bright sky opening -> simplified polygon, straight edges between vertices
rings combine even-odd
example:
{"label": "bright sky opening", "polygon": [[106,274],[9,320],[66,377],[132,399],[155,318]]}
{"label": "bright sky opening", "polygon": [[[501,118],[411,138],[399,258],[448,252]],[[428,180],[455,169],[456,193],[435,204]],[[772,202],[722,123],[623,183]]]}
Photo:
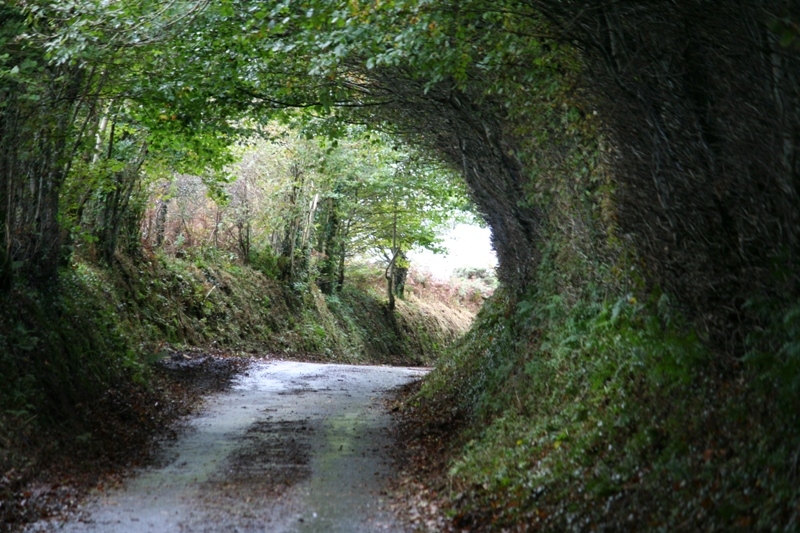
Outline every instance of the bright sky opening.
{"label": "bright sky opening", "polygon": [[496,255],[491,245],[491,231],[488,227],[482,228],[478,226],[466,224],[458,224],[444,236],[443,246],[449,251],[445,254],[436,254],[426,250],[409,253],[410,259],[413,267],[429,270],[434,277],[444,280],[449,279],[456,268],[468,267],[495,268],[497,263]]}

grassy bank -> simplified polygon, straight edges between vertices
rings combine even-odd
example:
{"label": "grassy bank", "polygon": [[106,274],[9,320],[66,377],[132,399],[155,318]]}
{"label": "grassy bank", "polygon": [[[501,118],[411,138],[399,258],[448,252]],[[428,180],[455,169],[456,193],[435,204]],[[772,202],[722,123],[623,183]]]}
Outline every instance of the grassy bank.
{"label": "grassy bank", "polygon": [[795,530],[800,523],[800,489],[797,483],[800,442],[797,407],[800,403],[797,361],[798,331],[797,306],[771,307],[748,341],[748,353],[731,365],[719,363],[711,346],[684,322],[666,294],[610,294],[586,283],[580,291],[558,290],[546,255],[536,288],[513,298],[501,290],[481,311],[472,330],[441,361],[421,390],[403,404],[405,416],[424,428],[415,439],[424,453],[437,454],[425,441],[444,427],[452,429],[439,475],[420,474],[437,505],[445,505],[454,528],[475,531],[575,530],[704,531]]}

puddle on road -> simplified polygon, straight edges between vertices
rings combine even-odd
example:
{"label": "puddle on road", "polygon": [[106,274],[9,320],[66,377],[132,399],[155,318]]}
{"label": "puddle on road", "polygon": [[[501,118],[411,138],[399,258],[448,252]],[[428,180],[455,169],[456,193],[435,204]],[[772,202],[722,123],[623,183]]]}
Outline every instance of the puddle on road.
{"label": "puddle on road", "polygon": [[190,430],[165,452],[161,467],[143,470],[129,480],[122,489],[96,494],[83,508],[78,520],[65,523],[37,523],[28,531],[109,532],[161,532],[260,531],[306,533],[327,532],[406,531],[383,506],[383,491],[392,471],[386,452],[390,442],[387,430],[389,420],[378,401],[384,391],[425,375],[425,370],[393,367],[360,367],[289,362],[257,363],[241,377],[232,391],[212,396],[202,414],[190,422]]}

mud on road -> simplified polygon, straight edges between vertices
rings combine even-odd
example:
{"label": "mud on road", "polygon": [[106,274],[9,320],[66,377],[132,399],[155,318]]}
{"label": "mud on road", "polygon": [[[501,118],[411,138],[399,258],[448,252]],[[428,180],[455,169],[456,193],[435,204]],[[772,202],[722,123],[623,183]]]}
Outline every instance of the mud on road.
{"label": "mud on road", "polygon": [[389,510],[385,491],[393,473],[390,457],[391,439],[388,430],[390,419],[382,404],[385,391],[421,377],[427,371],[413,368],[330,365],[282,361],[254,362],[235,381],[231,389],[211,396],[200,414],[189,421],[186,433],[163,450],[156,465],[139,471],[118,488],[94,493],[75,516],[66,521],[39,522],[28,531],[107,532],[209,532],[214,531],[329,532],[409,531]]}

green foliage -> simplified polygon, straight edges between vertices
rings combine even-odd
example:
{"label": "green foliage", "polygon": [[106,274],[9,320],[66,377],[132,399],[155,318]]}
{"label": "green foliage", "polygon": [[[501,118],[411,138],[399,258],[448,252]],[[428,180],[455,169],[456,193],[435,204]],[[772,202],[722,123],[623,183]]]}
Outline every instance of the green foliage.
{"label": "green foliage", "polygon": [[278,256],[277,258],[270,248],[259,249],[251,250],[248,263],[251,267],[259,272],[269,279],[278,279],[280,272],[278,261]]}
{"label": "green foliage", "polygon": [[91,272],[79,269],[63,273],[61,293],[46,296],[33,291],[16,291],[13,296],[17,304],[3,307],[7,310],[13,308],[17,311],[12,315],[6,311],[2,318],[2,347],[0,361],[3,369],[4,389],[0,397],[0,411],[20,414],[23,410],[33,414],[43,423],[54,423],[79,417],[82,413],[74,411],[75,406],[84,405],[99,397],[108,387],[121,380],[142,380],[144,370],[139,364],[132,346],[136,346],[135,339],[120,320],[117,304],[112,295]]}
{"label": "green foliage", "polygon": [[681,527],[724,529],[788,522],[798,495],[791,468],[800,437],[797,430],[796,306],[763,307],[764,329],[751,338],[752,352],[745,360],[744,375],[719,378],[713,369],[711,352],[689,328],[666,295],[611,297],[587,283],[580,291],[564,291],[564,250],[551,246],[544,256],[538,275],[541,282],[517,299],[501,287],[482,309],[472,330],[441,359],[418,399],[441,407],[443,399],[470,422],[452,458],[448,474],[452,501],[451,517],[464,527],[510,528],[522,523],[558,531],[576,524],[602,523],[613,529],[641,529],[644,524],[667,531]]}
{"label": "green foliage", "polygon": [[750,348],[743,362],[754,371],[759,385],[765,394],[776,393],[782,409],[787,415],[793,412],[800,401],[800,303],[779,304],[774,300],[754,300],[749,303],[749,307],[755,310],[761,321],[761,325],[750,334],[748,341]]}
{"label": "green foliage", "polygon": [[[173,234],[194,233],[194,237],[213,240],[217,246],[235,252],[244,260],[258,261],[268,274],[305,287],[314,280],[327,295],[341,288],[344,280],[346,261],[354,257],[388,256],[417,247],[437,249],[438,235],[445,226],[469,215],[462,209],[469,204],[464,188],[453,173],[389,136],[356,127],[343,128],[337,140],[306,138],[321,127],[321,121],[309,119],[300,124],[283,125],[273,122],[266,127],[267,139],[250,139],[250,144],[237,149],[238,160],[226,169],[234,178],[220,190],[226,202],[206,202],[201,193],[210,194],[209,184],[198,185],[198,179],[183,175],[168,182],[161,180],[153,184],[153,200],[161,202],[170,221]],[[177,240],[168,236],[158,246],[177,247]],[[201,223],[207,236],[198,234]],[[213,226],[205,221],[214,219]]]}
{"label": "green foliage", "polygon": [[793,47],[797,50],[797,41],[800,34],[800,25],[790,17],[786,16],[772,21],[769,26],[770,30],[780,38],[780,46],[787,48]]}

